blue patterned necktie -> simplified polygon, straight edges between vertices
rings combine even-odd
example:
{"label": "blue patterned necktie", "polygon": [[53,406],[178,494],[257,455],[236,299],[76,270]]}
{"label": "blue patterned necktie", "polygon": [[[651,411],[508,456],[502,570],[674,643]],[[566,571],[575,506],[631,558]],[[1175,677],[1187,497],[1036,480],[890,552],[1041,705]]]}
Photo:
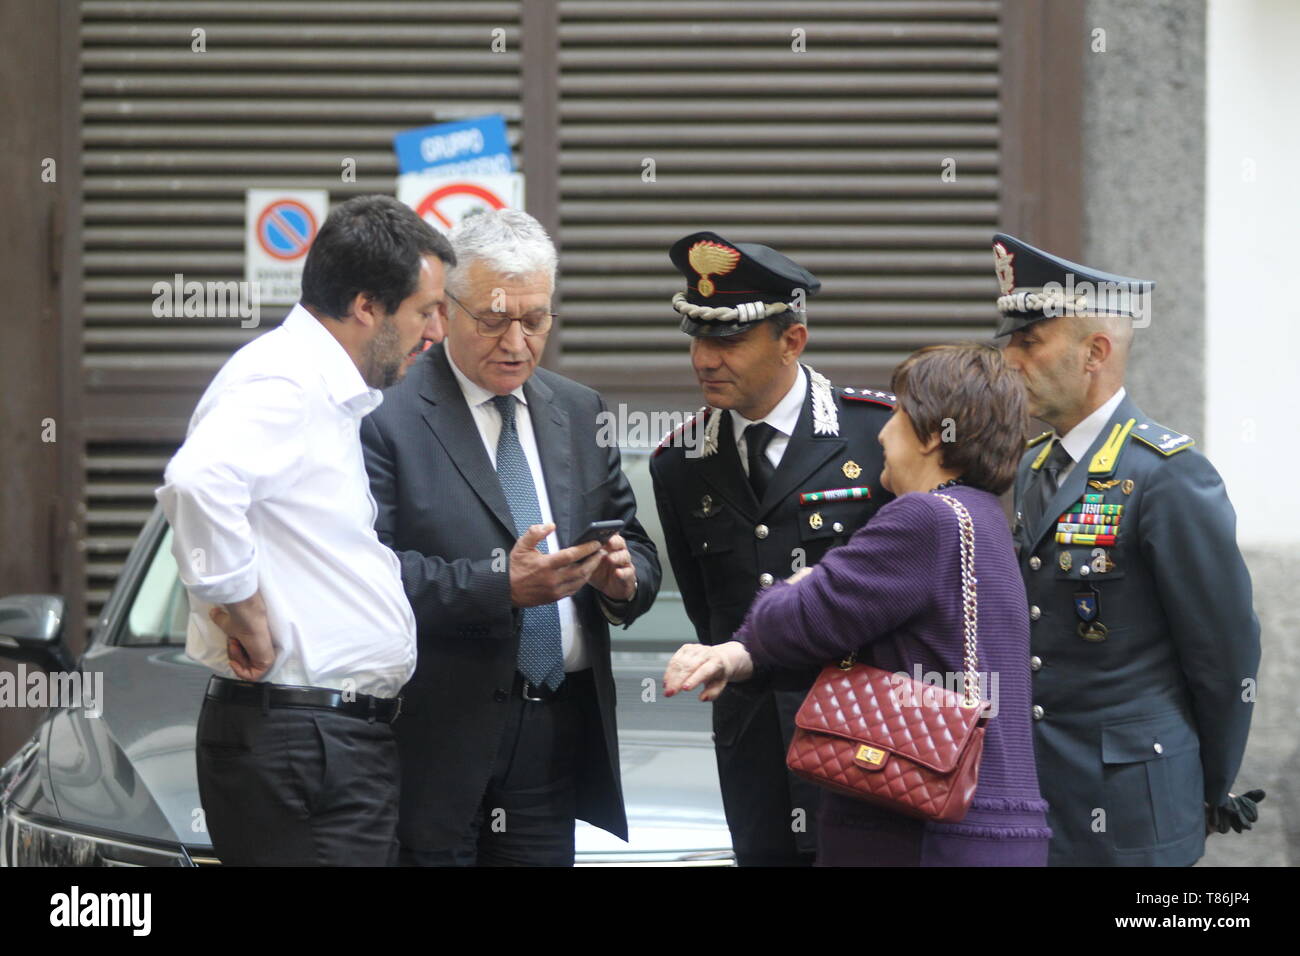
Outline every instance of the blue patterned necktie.
{"label": "blue patterned necktie", "polygon": [[[514,522],[516,534],[521,537],[529,526],[542,523],[542,515],[532,474],[520,442],[516,426],[516,399],[514,395],[497,395],[492,400],[501,415],[502,425],[496,451],[496,470]],[[544,684],[552,690],[557,689],[564,679],[561,627],[557,604],[551,603],[540,606],[523,608],[523,622],[518,657],[518,670],[535,688]],[[543,540],[538,545],[539,552],[548,553],[547,541]]]}

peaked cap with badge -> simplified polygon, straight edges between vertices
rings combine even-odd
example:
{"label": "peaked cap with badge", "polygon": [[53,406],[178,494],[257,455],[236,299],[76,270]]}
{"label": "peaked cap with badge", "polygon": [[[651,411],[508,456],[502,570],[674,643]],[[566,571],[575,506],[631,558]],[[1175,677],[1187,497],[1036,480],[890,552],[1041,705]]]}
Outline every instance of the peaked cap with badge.
{"label": "peaked cap with badge", "polygon": [[820,291],[821,282],[808,271],[784,255],[764,245],[752,243],[732,243],[713,232],[701,231],[682,238],[669,251],[670,260],[688,281],[687,290],[673,295],[673,306],[682,315],[681,330],[692,336],[728,336],[747,331],[754,323],[788,312],[797,312],[799,321],[806,323],[802,302]]}
{"label": "peaked cap with badge", "polygon": [[993,253],[1000,290],[997,306],[1002,317],[996,335],[1007,335],[1038,321],[1062,315],[1082,316],[1113,315],[1141,319],[1149,315],[1150,295],[1155,285],[1153,281],[1107,273],[1053,255],[1006,234],[993,236]]}
{"label": "peaked cap with badge", "polygon": [[[1040,786],[1049,807],[1049,865],[1191,865],[1204,853],[1206,807],[1225,802],[1244,753],[1252,706],[1242,689],[1254,684],[1259,658],[1259,626],[1252,607],[1250,578],[1235,541],[1235,514],[1220,476],[1189,435],[1155,422],[1125,392],[1079,461],[1072,463],[1059,437],[1049,431],[1028,442],[1016,476],[1014,538],[1029,605],[1034,745]],[[1002,286],[1000,335],[1047,317],[1035,296],[1071,272],[1077,282],[1116,279],[1146,293],[1153,283],[1108,275],[1044,253],[1007,235],[993,238],[995,264]]]}
{"label": "peaked cap with badge", "polygon": [[[732,412],[708,406],[665,438],[652,457],[650,465],[666,548],[687,613],[702,644],[725,643],[738,628],[755,596],[849,539],[891,496],[880,483],[884,457],[877,436],[892,413],[896,396],[878,388],[836,387],[813,367],[802,365],[807,384],[793,432],[769,478],[755,486],[748,472],[749,435],[740,449]],[[723,803],[740,865],[798,865],[813,860],[819,788],[788,773],[785,758],[796,712],[816,674],[762,674],[747,682],[730,684],[711,707]],[[696,232],[674,243],[670,258],[688,279],[688,290],[673,297],[683,331],[692,336],[727,336],[741,333],[768,318],[789,312],[818,291],[821,284],[806,269],[765,245],[730,242],[712,232]],[[793,810],[804,810],[806,827],[796,833],[790,828]]]}

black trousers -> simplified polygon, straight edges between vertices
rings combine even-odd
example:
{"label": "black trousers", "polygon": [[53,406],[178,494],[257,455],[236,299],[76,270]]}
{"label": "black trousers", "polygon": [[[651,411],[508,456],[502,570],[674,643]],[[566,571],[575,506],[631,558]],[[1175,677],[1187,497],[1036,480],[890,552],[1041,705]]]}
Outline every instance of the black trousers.
{"label": "black trousers", "polygon": [[599,733],[599,711],[591,670],[569,673],[554,699],[542,701],[524,700],[522,679],[516,675],[505,726],[486,791],[471,822],[456,845],[439,850],[417,850],[402,846],[399,863],[414,866],[573,866],[575,854],[574,838],[580,765],[589,733]]}
{"label": "black trousers", "polygon": [[390,725],[328,710],[273,708],[232,703],[205,698],[198,723],[196,754],[200,799],[216,856],[226,865],[332,865],[384,866],[396,863],[396,831],[399,785],[398,753]]}
{"label": "black trousers", "polygon": [[802,691],[773,690],[761,680],[728,685],[713,705],[715,751],[726,818],[738,866],[812,866],[816,856],[816,815],[821,799],[820,788],[789,773],[784,760],[793,731],[793,717],[805,695]]}

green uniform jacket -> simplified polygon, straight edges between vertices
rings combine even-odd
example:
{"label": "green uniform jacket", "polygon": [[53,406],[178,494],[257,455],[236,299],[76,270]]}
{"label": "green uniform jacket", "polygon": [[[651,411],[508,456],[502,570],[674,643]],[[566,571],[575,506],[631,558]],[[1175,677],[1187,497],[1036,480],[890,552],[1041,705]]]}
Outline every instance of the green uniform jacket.
{"label": "green uniform jacket", "polygon": [[1204,804],[1224,803],[1242,759],[1252,713],[1259,654],[1259,625],[1252,607],[1251,582],[1235,540],[1235,514],[1219,474],[1187,436],[1152,422],[1126,395],[1086,455],[1070,471],[1037,527],[1022,527],[1023,503],[1050,445],[1040,436],[1021,460],[1015,487],[1017,548],[1030,606],[1035,748],[1040,785],[1049,808],[1052,865],[1191,865],[1204,853]]}

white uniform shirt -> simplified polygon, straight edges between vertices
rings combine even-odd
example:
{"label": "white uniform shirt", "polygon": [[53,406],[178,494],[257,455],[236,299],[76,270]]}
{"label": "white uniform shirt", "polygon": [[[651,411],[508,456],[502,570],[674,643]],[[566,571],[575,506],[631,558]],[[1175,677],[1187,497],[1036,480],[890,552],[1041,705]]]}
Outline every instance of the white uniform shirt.
{"label": "white uniform shirt", "polygon": [[[776,430],[766,448],[766,456],[774,468],[778,467],[795,428],[804,404],[808,385],[806,372],[800,365],[795,381],[785,395],[763,420]],[[734,410],[730,410],[734,436],[743,471],[748,475],[747,442],[743,432],[752,422]]]}
{"label": "white uniform shirt", "polygon": [[[459,384],[492,464],[495,470],[497,448],[502,426],[501,416],[492,400],[495,394],[471,381],[458,367],[450,351],[446,350],[449,364]],[[533,479],[543,524],[553,523],[553,516],[524,388],[520,386],[511,393],[522,407],[516,407],[516,430]],[[590,661],[581,627],[571,597],[560,598],[557,605],[562,632],[562,649],[565,673],[570,673],[589,668]],[[561,549],[556,530],[545,539],[549,554]]]}
{"label": "white uniform shirt", "polygon": [[174,532],[172,549],[191,603],[186,653],[220,674],[232,677],[225,635],[207,617],[212,605],[237,602],[261,591],[277,656],[264,681],[340,689],[386,697],[395,697],[414,671],[416,657],[415,620],[402,586],[396,554],[380,543],[374,530],[377,507],[370,493],[359,436],[360,420],[382,402],[381,392],[368,388],[346,350],[299,304],[279,327],[236,351],[206,390],[191,419],[187,439],[165,470],[165,483],[156,492]]}

